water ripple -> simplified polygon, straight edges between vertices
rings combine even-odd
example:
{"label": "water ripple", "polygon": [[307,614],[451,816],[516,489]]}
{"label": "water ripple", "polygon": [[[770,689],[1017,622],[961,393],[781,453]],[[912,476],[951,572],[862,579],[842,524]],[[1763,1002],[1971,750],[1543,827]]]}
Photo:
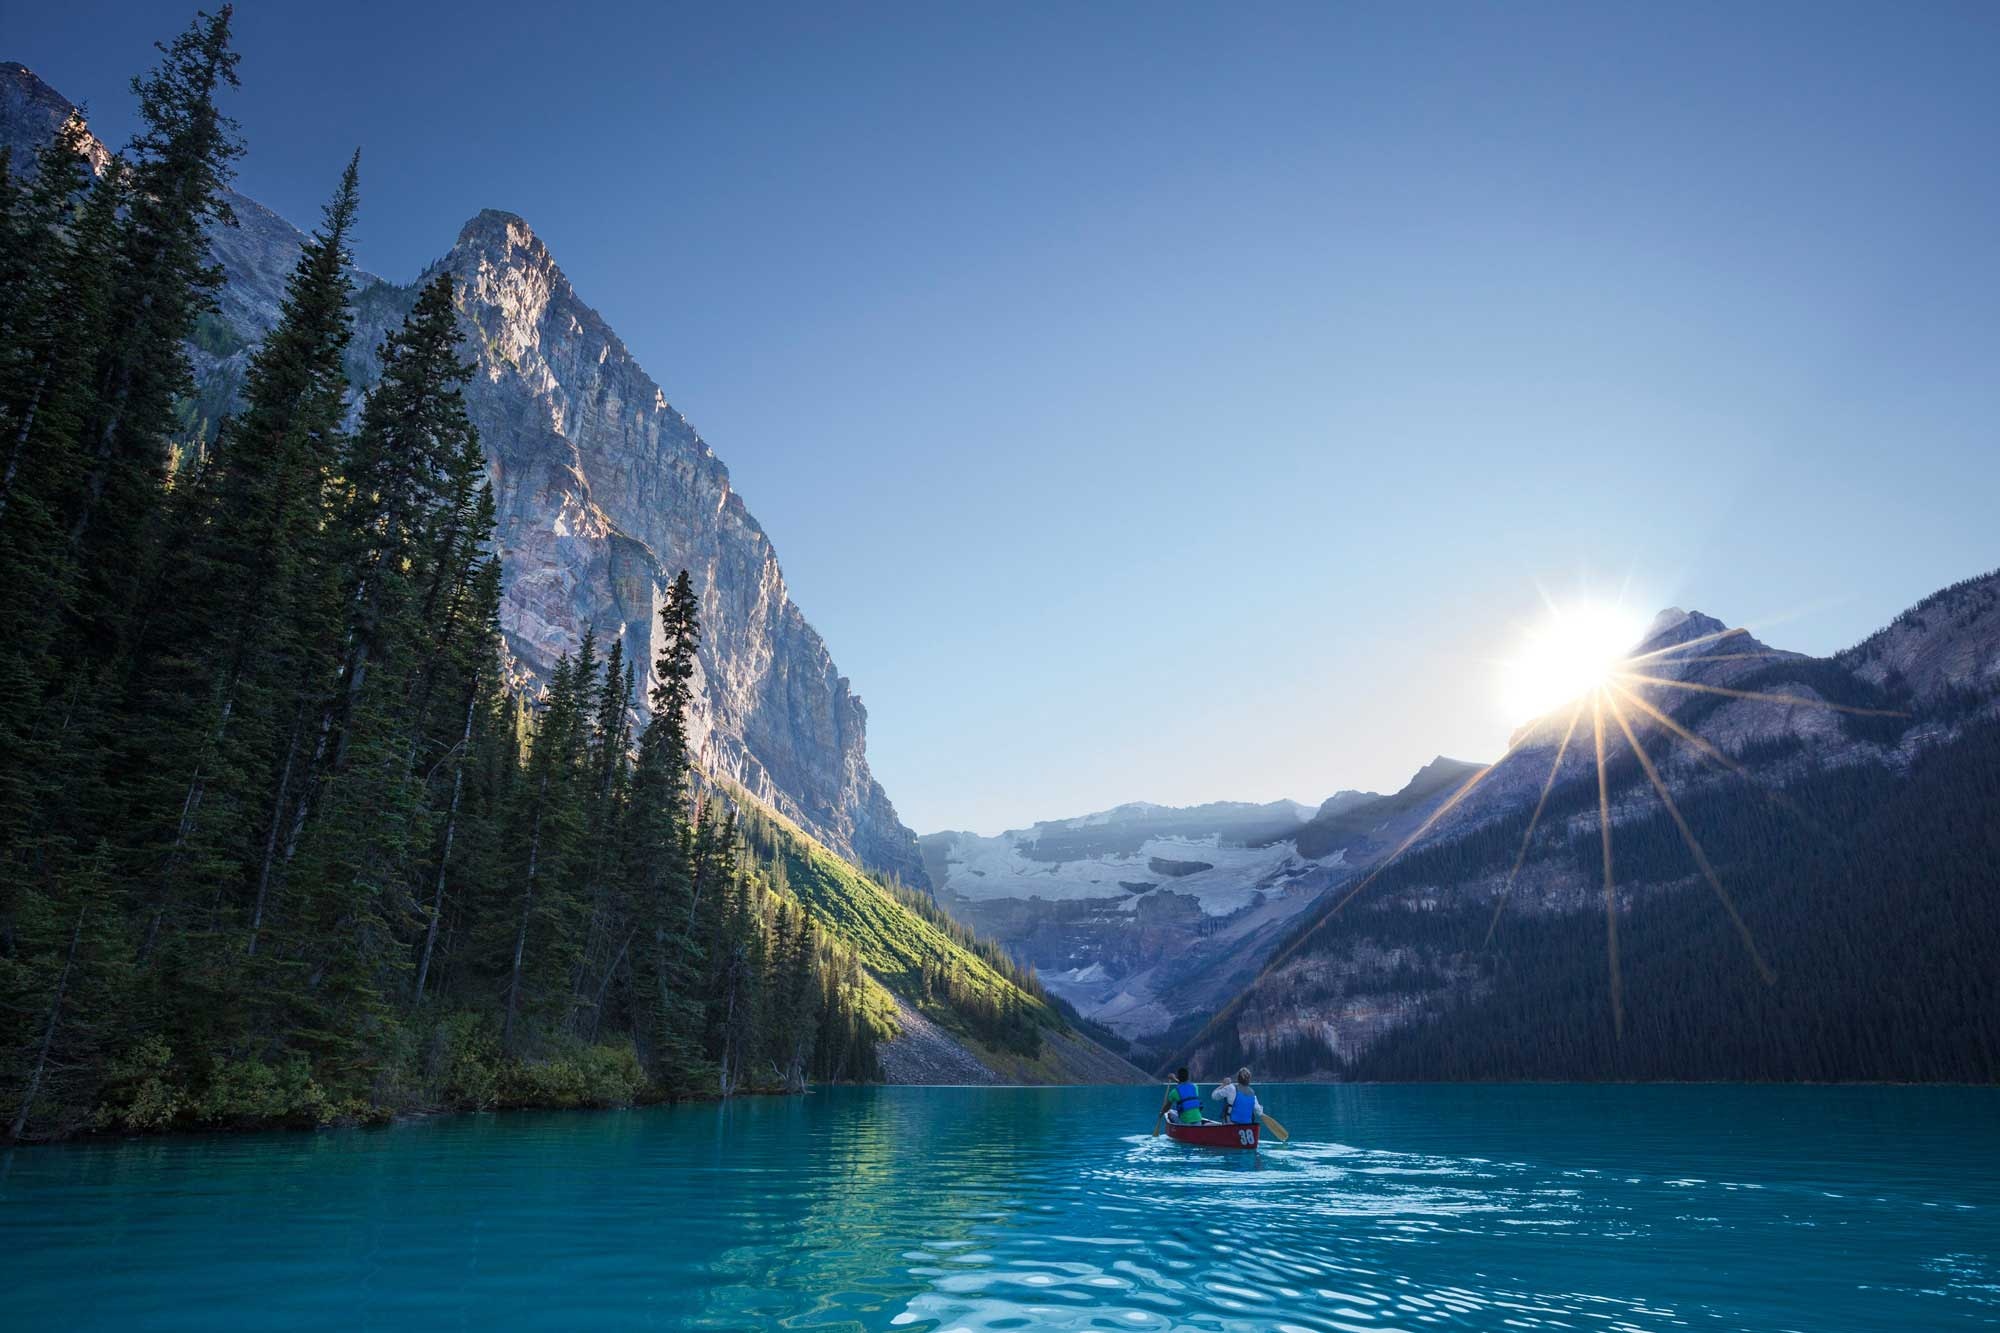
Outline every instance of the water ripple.
{"label": "water ripple", "polygon": [[1376,1333],[1443,1329],[1950,1328],[2000,1324],[2000,1165],[1993,1094],[1969,1089],[1284,1088],[1269,1090],[1295,1141],[1254,1153],[1207,1152],[1101,1126],[1146,1124],[1145,1090],[842,1089],[810,1098],[605,1115],[479,1117],[310,1136],[251,1136],[22,1150],[0,1157],[0,1244],[19,1327],[650,1328],[882,1330],[1108,1329]]}

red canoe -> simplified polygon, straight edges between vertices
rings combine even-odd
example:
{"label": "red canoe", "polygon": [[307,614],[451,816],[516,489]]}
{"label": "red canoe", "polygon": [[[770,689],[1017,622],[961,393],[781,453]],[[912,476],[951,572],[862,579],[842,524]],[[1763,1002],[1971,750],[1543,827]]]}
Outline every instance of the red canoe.
{"label": "red canoe", "polygon": [[1257,1124],[1241,1125],[1226,1123],[1204,1123],[1196,1125],[1181,1125],[1170,1122],[1165,1125],[1166,1134],[1176,1141],[1196,1146],[1230,1149],[1256,1149],[1259,1142],[1259,1128]]}

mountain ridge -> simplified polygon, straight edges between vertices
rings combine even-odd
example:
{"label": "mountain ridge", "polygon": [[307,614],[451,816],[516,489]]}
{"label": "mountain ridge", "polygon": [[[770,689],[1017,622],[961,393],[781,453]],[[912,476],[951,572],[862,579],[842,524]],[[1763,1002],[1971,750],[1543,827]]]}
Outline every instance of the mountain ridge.
{"label": "mountain ridge", "polygon": [[[1496,930],[1523,932],[1540,968],[1576,967],[1607,999],[1602,967],[1536,942],[1605,934],[1596,766],[1589,739],[1561,750],[1567,709],[1525,725],[1506,756],[1485,770],[1400,859],[1305,913],[1251,984],[1175,1052],[1179,1058],[1218,1067],[1252,1059],[1273,1076],[1441,1077],[1410,1053],[1421,1049],[1489,1077],[1618,1077],[1616,1042],[1576,1065],[1553,1059],[1509,1065],[1506,1053],[1453,1042],[1453,1031],[1527,1034],[1521,1014],[1508,1029],[1483,1019],[1492,1005],[1524,1003],[1520,972],[1478,943]],[[1653,768],[1641,763],[1620,725],[1606,721],[1605,778],[1612,829],[1616,913],[1658,919],[1680,900],[1722,914],[1651,783],[1656,771],[1687,820],[1687,836],[1717,843],[1718,895],[1725,895],[1737,862],[1785,869],[1762,850],[1796,836],[1845,838],[1854,784],[1892,796],[1904,775],[1921,768],[1964,771],[1959,749],[1993,733],[2000,718],[2000,570],[1933,593],[1853,648],[1823,659],[1773,648],[1698,612],[1661,618],[1637,653],[1650,653],[1638,691],[1658,714],[1619,704]],[[1817,966],[1868,952],[1858,940],[1844,947],[1826,932],[1856,928],[1831,915],[1798,948],[1821,953]],[[1751,1071],[1815,1067],[1794,1053],[1779,1065],[1745,1064]],[[1851,1078],[1858,1066],[1833,1059],[1824,1066]],[[1918,882],[1902,890],[1918,903],[1928,886]],[[1647,1066],[1649,1077],[1673,1076],[1672,1067]],[[1682,997],[1700,1022],[1700,1000]]]}
{"label": "mountain ridge", "polygon": [[[1220,801],[1179,808],[1134,801],[1088,815],[1039,822],[989,838],[969,832],[935,832],[919,839],[937,902],[958,921],[1005,946],[1021,964],[1034,966],[1048,990],[1086,1021],[1127,1042],[1140,1060],[1171,1043],[1189,1018],[1203,1018],[1253,975],[1292,922],[1334,885],[1390,850],[1448,796],[1460,774],[1475,767],[1439,757],[1391,796],[1342,790],[1316,808],[1288,800],[1259,803]],[[1302,845],[1308,837],[1319,840],[1308,856]]]}

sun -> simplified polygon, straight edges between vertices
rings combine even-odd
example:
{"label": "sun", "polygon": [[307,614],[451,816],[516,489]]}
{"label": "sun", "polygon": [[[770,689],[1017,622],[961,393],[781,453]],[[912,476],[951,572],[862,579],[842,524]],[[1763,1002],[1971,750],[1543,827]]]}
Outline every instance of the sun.
{"label": "sun", "polygon": [[1524,723],[1596,693],[1610,684],[1642,638],[1648,621],[1636,611],[1613,603],[1585,601],[1564,605],[1551,605],[1541,621],[1526,631],[1513,654],[1502,662],[1500,701],[1512,723]]}
{"label": "sun", "polygon": [[[1623,1040],[1623,989],[1618,939],[1620,911],[1607,751],[1622,741],[1679,833],[1694,868],[1713,890],[1740,937],[1749,960],[1766,985],[1776,984],[1776,974],[1761,953],[1748,925],[1680,807],[1641,734],[1650,732],[1656,744],[1681,742],[1700,760],[1748,782],[1774,803],[1792,809],[1781,792],[1764,789],[1745,766],[1675,718],[1670,698],[1655,702],[1659,691],[1684,692],[1859,714],[1908,718],[1908,713],[1830,703],[1818,697],[1750,690],[1675,674],[1675,669],[1702,661],[1732,661],[1780,656],[1762,648],[1744,627],[1727,628],[1640,652],[1650,621],[1620,603],[1581,600],[1564,606],[1548,601],[1547,617],[1524,633],[1513,656],[1501,660],[1500,693],[1512,720],[1524,723],[1551,716],[1555,730],[1520,724],[1500,759],[1477,769],[1394,847],[1354,881],[1311,927],[1295,935],[1265,965],[1273,973],[1474,792],[1486,778],[1525,750],[1547,747],[1553,755],[1509,871],[1495,900],[1482,948],[1489,948],[1572,747],[1595,774],[1598,839],[1601,851],[1610,1006],[1614,1038]],[[1217,1017],[1235,1012],[1240,996]]]}
{"label": "sun", "polygon": [[1679,741],[1700,760],[1746,781],[1774,803],[1791,810],[1782,792],[1765,789],[1745,766],[1675,718],[1669,698],[1655,703],[1659,691],[1684,692],[1867,715],[1909,717],[1907,713],[1837,704],[1812,696],[1743,689],[1675,674],[1675,669],[1703,661],[1732,661],[1780,656],[1762,648],[1744,627],[1727,628],[1640,652],[1650,621],[1621,603],[1582,600],[1563,606],[1550,601],[1545,618],[1523,634],[1513,655],[1501,660],[1500,695],[1512,721],[1522,724],[1550,716],[1554,728],[1519,725],[1504,754],[1473,773],[1394,847],[1354,882],[1310,928],[1294,936],[1265,966],[1272,973],[1461,804],[1490,775],[1525,750],[1547,747],[1553,755],[1509,871],[1495,900],[1482,948],[1489,948],[1572,748],[1595,775],[1598,838],[1601,851],[1610,1006],[1614,1037],[1623,1040],[1623,989],[1618,939],[1620,910],[1607,753],[1622,741],[1679,833],[1694,868],[1713,890],[1742,941],[1747,957],[1767,986],[1777,981],[1745,920],[1678,804],[1641,732],[1669,745]]}

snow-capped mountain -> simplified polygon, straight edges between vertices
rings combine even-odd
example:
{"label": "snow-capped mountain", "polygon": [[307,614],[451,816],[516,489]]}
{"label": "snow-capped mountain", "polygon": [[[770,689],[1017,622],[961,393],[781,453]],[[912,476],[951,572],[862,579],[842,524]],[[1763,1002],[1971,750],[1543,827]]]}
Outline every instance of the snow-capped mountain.
{"label": "snow-capped mountain", "polygon": [[1046,986],[1090,1018],[1146,1049],[1167,1042],[1177,1026],[1204,1015],[1248,981],[1293,921],[1328,890],[1394,848],[1473,768],[1440,758],[1393,796],[1345,791],[1317,808],[1288,800],[1262,804],[1223,802],[1181,809],[1140,802],[987,837],[961,831],[927,835],[919,842],[938,902],[954,916],[1037,968]]}

